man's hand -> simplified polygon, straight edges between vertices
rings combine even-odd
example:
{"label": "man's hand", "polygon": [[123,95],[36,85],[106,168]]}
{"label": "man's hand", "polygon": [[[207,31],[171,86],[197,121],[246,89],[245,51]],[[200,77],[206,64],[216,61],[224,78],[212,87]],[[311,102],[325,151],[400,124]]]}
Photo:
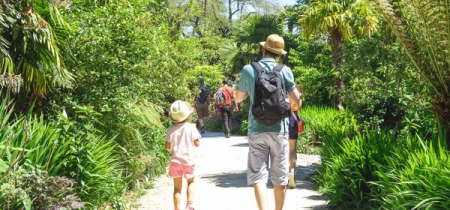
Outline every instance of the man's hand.
{"label": "man's hand", "polygon": [[239,109],[237,105],[236,104],[235,109],[236,112],[240,110]]}
{"label": "man's hand", "polygon": [[195,147],[199,147],[200,143],[198,139],[193,141],[195,142],[194,143]]}

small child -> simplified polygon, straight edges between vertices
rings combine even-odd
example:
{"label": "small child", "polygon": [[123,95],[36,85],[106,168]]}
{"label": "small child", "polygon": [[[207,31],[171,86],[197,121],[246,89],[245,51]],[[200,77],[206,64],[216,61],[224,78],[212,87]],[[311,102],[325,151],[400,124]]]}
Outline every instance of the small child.
{"label": "small child", "polygon": [[194,155],[195,157],[194,146],[198,147],[200,144],[199,140],[201,136],[195,125],[188,122],[193,112],[193,110],[188,102],[177,100],[170,106],[170,118],[174,124],[168,128],[168,132],[165,138],[166,143],[165,147],[171,154],[170,161],[169,176],[173,177],[174,181],[174,193],[173,195],[175,210],[180,210],[181,202],[181,196],[182,182],[183,176],[187,181],[187,201],[186,210],[194,210],[193,204],[194,190],[194,174],[195,164]]}

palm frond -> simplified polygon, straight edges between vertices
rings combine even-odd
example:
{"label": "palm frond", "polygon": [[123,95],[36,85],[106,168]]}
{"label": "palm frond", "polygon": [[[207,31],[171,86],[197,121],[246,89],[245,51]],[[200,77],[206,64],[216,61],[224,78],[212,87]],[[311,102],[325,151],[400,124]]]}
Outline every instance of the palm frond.
{"label": "palm frond", "polygon": [[330,29],[336,28],[340,30],[345,40],[350,39],[354,34],[369,35],[376,29],[377,19],[371,8],[362,0],[343,1],[329,0],[320,0],[307,5],[302,5],[303,12],[298,21],[299,26],[303,29],[303,32],[306,38],[310,38],[314,35],[327,35]]}
{"label": "palm frond", "polygon": [[[401,0],[394,4],[386,0],[370,0],[377,9],[382,15],[388,26],[400,44],[412,67],[423,76],[430,84],[436,94],[450,96],[450,68],[450,11],[450,0]],[[403,9],[394,10],[394,5]]]}

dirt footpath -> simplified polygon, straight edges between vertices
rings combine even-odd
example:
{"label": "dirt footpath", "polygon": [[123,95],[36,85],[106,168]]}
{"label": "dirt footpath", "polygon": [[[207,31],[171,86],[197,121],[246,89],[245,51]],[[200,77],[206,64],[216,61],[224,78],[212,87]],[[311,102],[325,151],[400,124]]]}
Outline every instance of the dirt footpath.
{"label": "dirt footpath", "polygon": [[[248,148],[248,142],[246,137],[242,136],[233,136],[227,140],[221,133],[206,132],[201,140],[201,144],[197,151],[196,178],[194,205],[197,210],[256,210],[257,207],[252,186],[247,185],[246,175]],[[298,159],[295,176],[297,189],[288,189],[284,209],[289,210],[301,210],[306,209],[323,210],[327,209],[326,204],[326,199],[313,190],[313,183],[308,178],[314,171],[312,164],[320,162],[320,157],[316,155],[305,155],[299,154]],[[140,209],[145,210],[174,210],[172,198],[173,190],[173,182],[170,177],[164,176],[156,181],[153,189],[148,190],[146,195],[139,199]],[[269,208],[274,210],[275,206],[273,195],[273,185],[269,180],[268,187]],[[186,181],[183,183],[182,206],[186,204]]]}

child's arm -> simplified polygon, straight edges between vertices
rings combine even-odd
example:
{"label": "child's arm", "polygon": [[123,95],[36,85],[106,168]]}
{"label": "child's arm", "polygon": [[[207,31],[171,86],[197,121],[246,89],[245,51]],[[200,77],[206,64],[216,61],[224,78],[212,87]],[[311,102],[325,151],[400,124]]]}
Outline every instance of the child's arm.
{"label": "child's arm", "polygon": [[198,140],[194,140],[194,143],[195,147],[199,147],[200,143],[201,142],[197,139]]}
{"label": "child's arm", "polygon": [[170,152],[170,145],[171,147],[170,142],[166,142],[165,147],[166,150]]}

